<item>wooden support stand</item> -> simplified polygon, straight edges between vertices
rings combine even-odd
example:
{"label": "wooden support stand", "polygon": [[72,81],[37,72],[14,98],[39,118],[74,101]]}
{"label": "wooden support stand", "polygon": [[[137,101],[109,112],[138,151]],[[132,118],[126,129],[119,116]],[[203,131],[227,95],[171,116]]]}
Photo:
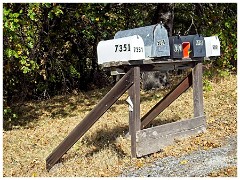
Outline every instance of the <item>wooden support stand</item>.
{"label": "wooden support stand", "polygon": [[[94,108],[70,133],[53,151],[46,159],[46,167],[49,171],[69,149],[82,137],[103,114],[122,96],[122,94],[128,90],[130,107],[129,110],[129,133],[131,136],[131,153],[132,157],[140,157],[160,150],[165,146],[173,143],[174,139],[196,134],[197,133],[205,131],[206,127],[206,122],[203,107],[203,96],[202,73],[202,65],[201,61],[190,61],[182,62],[176,61],[172,62],[168,62],[164,64],[168,67],[177,65],[180,67],[179,63],[187,67],[193,67],[192,72],[161,100],[147,113],[140,119],[140,69],[148,66],[141,66],[144,64],[138,65],[127,65],[128,71]],[[193,85],[194,118],[186,120],[179,121],[158,126],[152,128],[144,129],[147,125],[192,85]],[[164,63],[159,63],[163,65]]]}
{"label": "wooden support stand", "polygon": [[[131,138],[131,149],[132,157],[139,157],[159,151],[164,147],[173,143],[175,138],[181,138],[197,134],[206,130],[206,120],[204,114],[203,106],[202,71],[202,63],[198,62],[194,67],[189,75],[184,79],[148,112],[141,118],[141,124],[140,129],[136,129],[136,127],[139,127],[139,123],[138,119],[130,115],[129,126]],[[170,123],[146,129],[143,129],[154,119],[192,85],[193,85],[193,96],[194,114],[194,118]],[[130,114],[133,113],[139,114],[140,104],[135,104],[136,106]],[[134,102],[139,102],[138,95],[133,99]],[[137,89],[136,89],[134,94],[138,94]],[[130,87],[133,89],[134,86]]]}

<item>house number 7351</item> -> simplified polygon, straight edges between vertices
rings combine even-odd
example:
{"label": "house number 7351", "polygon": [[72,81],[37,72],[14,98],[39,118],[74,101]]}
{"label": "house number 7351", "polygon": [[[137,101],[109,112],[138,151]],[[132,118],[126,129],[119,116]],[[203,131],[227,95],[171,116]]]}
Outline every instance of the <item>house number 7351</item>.
{"label": "house number 7351", "polygon": [[130,44],[125,44],[121,45],[123,44],[119,45],[118,44],[116,45],[115,46],[115,52],[121,52],[126,51],[130,51]]}

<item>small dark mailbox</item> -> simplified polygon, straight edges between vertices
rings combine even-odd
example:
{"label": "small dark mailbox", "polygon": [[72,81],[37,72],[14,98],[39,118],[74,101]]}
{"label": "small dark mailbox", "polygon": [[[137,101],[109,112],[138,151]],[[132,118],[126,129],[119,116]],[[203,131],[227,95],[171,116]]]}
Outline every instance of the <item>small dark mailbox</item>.
{"label": "small dark mailbox", "polygon": [[145,58],[164,57],[169,57],[170,55],[170,49],[168,37],[168,33],[164,26],[161,24],[156,24],[158,25],[154,25],[136,28],[127,30],[119,31],[116,33],[114,39],[116,39],[130,36],[137,35],[141,36],[144,42],[145,50]]}
{"label": "small dark mailbox", "polygon": [[169,37],[170,50],[171,58],[175,59],[178,58],[183,58],[183,49],[182,40],[180,36],[173,36]]}
{"label": "small dark mailbox", "polygon": [[[195,35],[181,36],[181,38],[183,45],[183,58],[191,58],[204,57],[206,56],[205,43],[204,37],[203,37],[200,35],[197,34]],[[189,54],[189,56],[186,55]],[[187,53],[188,52],[190,53]]]}

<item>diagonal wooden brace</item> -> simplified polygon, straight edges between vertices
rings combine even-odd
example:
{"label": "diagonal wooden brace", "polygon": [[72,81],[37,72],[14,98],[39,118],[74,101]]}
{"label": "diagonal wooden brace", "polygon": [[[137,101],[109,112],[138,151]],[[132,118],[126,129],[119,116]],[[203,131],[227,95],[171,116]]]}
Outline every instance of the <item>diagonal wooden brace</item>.
{"label": "diagonal wooden brace", "polygon": [[143,129],[145,127],[155,118],[165,109],[174,101],[184,92],[192,85],[192,73],[191,73],[183,80],[172,90],[160,101],[146,114],[141,118],[141,129]]}
{"label": "diagonal wooden brace", "polygon": [[46,169],[49,171],[70,148],[84,135],[101,116],[119,99],[122,95],[125,92],[133,85],[134,69],[130,69],[117,83],[104,97],[94,108],[69,134],[54,150],[47,158],[46,161]]}

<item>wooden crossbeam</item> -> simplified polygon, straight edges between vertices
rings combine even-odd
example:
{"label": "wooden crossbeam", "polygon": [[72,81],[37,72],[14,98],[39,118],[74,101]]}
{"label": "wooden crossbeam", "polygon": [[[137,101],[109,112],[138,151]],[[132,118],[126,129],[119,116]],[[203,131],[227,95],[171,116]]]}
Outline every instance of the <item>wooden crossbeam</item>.
{"label": "wooden crossbeam", "polygon": [[146,114],[141,118],[141,129],[142,129],[146,126],[155,118],[165,109],[174,101],[184,92],[192,85],[192,73],[191,73],[183,80],[172,90],[160,101]]}
{"label": "wooden crossbeam", "polygon": [[137,157],[139,157],[159,151],[165,147],[169,145],[174,143],[175,138],[179,139],[188,137],[197,134],[206,130],[206,120],[205,116],[198,116],[200,117],[195,117],[191,119],[183,120],[153,127],[151,128],[144,129],[140,131],[137,132],[136,140],[137,152],[136,151]]}
{"label": "wooden crossbeam", "polygon": [[47,158],[46,161],[46,169],[49,171],[70,148],[84,135],[101,116],[119,99],[122,95],[125,92],[133,85],[134,81],[134,69],[130,69],[117,83],[104,97],[94,108],[69,134],[54,150]]}

